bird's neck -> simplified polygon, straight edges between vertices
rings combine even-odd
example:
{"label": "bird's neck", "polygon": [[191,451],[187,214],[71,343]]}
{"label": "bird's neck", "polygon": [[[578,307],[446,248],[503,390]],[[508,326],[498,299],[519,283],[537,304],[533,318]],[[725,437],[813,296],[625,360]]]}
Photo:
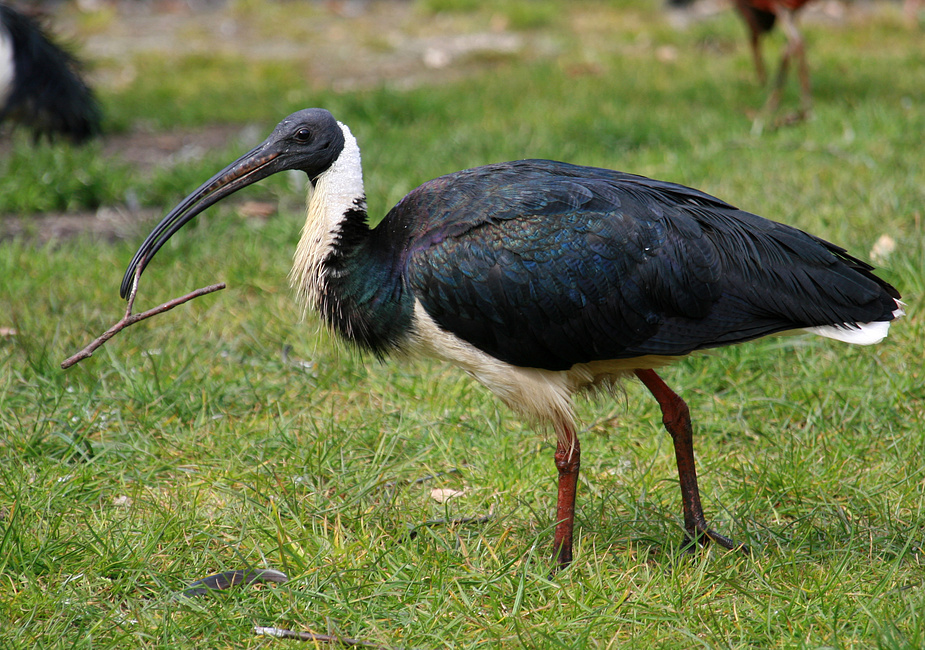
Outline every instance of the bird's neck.
{"label": "bird's neck", "polygon": [[400,274],[391,251],[373,242],[373,231],[369,229],[359,147],[347,126],[341,125],[345,138],[344,149],[331,167],[317,178],[309,190],[307,217],[295,255],[290,280],[303,306],[316,310],[343,338],[382,355],[399,344],[402,328],[410,319],[411,307],[403,296]]}
{"label": "bird's neck", "polygon": [[343,246],[344,235],[351,231],[368,232],[365,196],[359,148],[355,139],[345,125],[341,125],[345,138],[344,149],[331,167],[308,185],[307,216],[295,254],[290,280],[300,302],[306,307],[320,309],[325,293],[330,270],[328,262]]}

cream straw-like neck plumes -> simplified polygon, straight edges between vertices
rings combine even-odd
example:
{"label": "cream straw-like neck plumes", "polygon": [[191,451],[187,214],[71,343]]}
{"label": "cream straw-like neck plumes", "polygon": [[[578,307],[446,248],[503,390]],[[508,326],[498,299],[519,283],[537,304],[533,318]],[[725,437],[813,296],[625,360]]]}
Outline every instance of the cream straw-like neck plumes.
{"label": "cream straw-like neck plumes", "polygon": [[295,253],[290,282],[303,306],[317,308],[320,303],[325,281],[324,262],[332,252],[347,214],[359,210],[365,214],[366,206],[360,152],[356,140],[346,125],[338,123],[344,134],[344,148],[330,167],[316,178],[314,184],[309,184],[306,221]]}

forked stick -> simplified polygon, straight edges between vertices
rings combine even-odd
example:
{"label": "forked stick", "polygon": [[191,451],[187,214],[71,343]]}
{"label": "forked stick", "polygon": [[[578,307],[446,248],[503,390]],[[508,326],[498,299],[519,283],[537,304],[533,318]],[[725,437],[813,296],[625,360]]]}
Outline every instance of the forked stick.
{"label": "forked stick", "polygon": [[141,264],[136,269],[127,303],[125,315],[109,329],[79,352],[68,358],[61,363],[61,368],[66,369],[87,358],[91,357],[94,351],[103,345],[121,330],[138,322],[170,310],[190,300],[226,288],[225,283],[220,283],[201,288],[183,296],[169,301],[159,306],[138,314],[132,314],[133,305],[136,297],[141,269]]}

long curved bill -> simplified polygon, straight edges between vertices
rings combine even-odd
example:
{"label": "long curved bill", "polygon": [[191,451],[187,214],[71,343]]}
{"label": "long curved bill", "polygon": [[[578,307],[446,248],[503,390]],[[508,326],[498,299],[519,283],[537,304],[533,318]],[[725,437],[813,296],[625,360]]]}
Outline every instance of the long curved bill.
{"label": "long curved bill", "polygon": [[280,155],[278,151],[269,150],[268,143],[264,142],[233,162],[204,183],[167,214],[147,237],[130,262],[121,283],[120,296],[125,300],[131,291],[136,272],[140,275],[157,252],[177,231],[203,211],[229,195],[245,187],[271,175],[278,170],[272,164]]}

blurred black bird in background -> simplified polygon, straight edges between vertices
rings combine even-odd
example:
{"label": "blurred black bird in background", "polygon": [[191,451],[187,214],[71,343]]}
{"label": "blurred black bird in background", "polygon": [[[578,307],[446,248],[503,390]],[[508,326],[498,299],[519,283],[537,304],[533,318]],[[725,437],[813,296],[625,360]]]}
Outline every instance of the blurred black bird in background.
{"label": "blurred black bird in background", "polygon": [[101,111],[93,92],[82,77],[80,63],[73,55],[54,42],[36,19],[6,3],[0,3],[0,123],[6,120],[30,128],[36,141],[44,137],[64,136],[78,144],[100,133]]}

